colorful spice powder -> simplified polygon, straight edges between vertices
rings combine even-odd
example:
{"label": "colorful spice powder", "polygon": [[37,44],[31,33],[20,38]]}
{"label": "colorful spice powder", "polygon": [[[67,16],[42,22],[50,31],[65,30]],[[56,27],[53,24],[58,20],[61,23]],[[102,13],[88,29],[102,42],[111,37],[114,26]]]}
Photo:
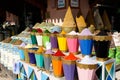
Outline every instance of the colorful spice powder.
{"label": "colorful spice powder", "polygon": [[20,45],[20,47],[25,47],[26,45],[23,41]]}
{"label": "colorful spice powder", "polygon": [[58,34],[58,32],[56,31],[52,32],[55,34]]}
{"label": "colorful spice powder", "polygon": [[78,58],[73,55],[75,54],[71,53],[69,55],[64,57],[65,60],[77,60]]}
{"label": "colorful spice powder", "polygon": [[63,52],[59,50],[54,54],[52,55],[54,56],[66,56],[62,53]]}
{"label": "colorful spice powder", "polygon": [[37,30],[36,29],[32,29],[32,32],[37,32]]}
{"label": "colorful spice powder", "polygon": [[38,48],[37,53],[41,53],[45,51],[44,50],[43,47],[39,47],[39,50]]}
{"label": "colorful spice powder", "polygon": [[54,54],[54,52],[50,49],[46,51],[45,54]]}
{"label": "colorful spice powder", "polygon": [[44,33],[51,33],[47,30],[45,30]]}
{"label": "colorful spice powder", "polygon": [[38,28],[37,31],[39,33],[43,33],[42,29]]}
{"label": "colorful spice powder", "polygon": [[63,31],[59,34],[66,34],[66,32],[62,30]]}
{"label": "colorful spice powder", "polygon": [[34,46],[32,44],[28,44],[24,47],[27,48],[32,48]]}
{"label": "colorful spice powder", "polygon": [[85,28],[85,30],[84,28],[80,34],[81,35],[87,36],[88,35],[93,35],[88,28]]}

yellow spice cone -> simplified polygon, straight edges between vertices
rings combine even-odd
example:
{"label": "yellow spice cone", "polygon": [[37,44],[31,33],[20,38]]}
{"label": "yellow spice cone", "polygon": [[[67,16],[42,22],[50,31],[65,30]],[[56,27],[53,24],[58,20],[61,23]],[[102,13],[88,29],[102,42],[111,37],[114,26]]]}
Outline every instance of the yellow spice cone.
{"label": "yellow spice cone", "polygon": [[76,23],[75,23],[73,15],[70,7],[68,7],[68,9],[65,15],[63,24],[62,25],[62,30],[63,28],[65,32],[69,32],[73,30],[75,31],[76,27]]}
{"label": "yellow spice cone", "polygon": [[86,26],[86,23],[83,16],[79,16],[81,17],[76,17],[76,20],[77,26],[79,30],[80,33]]}

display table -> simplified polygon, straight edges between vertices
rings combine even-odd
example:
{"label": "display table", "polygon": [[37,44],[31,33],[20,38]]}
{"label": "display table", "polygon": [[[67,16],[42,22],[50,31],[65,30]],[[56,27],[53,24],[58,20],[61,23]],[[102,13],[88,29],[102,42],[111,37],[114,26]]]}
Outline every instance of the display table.
{"label": "display table", "polygon": [[[30,63],[27,63],[23,61],[20,61],[20,55],[19,55],[17,46],[15,46],[11,44],[5,43],[1,43],[0,47],[1,63],[2,64],[6,67],[8,68],[6,69],[12,70],[16,72],[17,70],[16,70],[16,64],[13,64],[16,62],[20,65],[18,66],[17,66],[18,68],[19,66],[18,71],[16,74],[18,74],[19,78],[18,76],[18,79],[27,80],[25,79],[34,80],[47,80],[49,78],[51,80],[65,80],[65,77],[59,78],[58,78],[54,76],[52,70],[51,73],[47,73],[46,71],[43,71],[38,68],[35,66],[30,65]],[[98,69],[97,67],[96,74],[97,80],[115,80],[115,69],[116,63],[114,59],[110,59],[106,61],[102,62],[103,61],[97,61],[96,58],[97,57],[93,57],[94,60],[96,60],[98,64]],[[75,55],[81,58],[79,59],[82,59],[82,56],[80,55]],[[14,69],[13,67],[14,65]],[[67,53],[66,54],[67,56]]]}
{"label": "display table", "polygon": [[20,68],[19,79],[26,80],[26,79],[37,80],[47,80],[49,77],[49,80],[65,80],[65,78],[64,77],[58,78],[59,77],[54,77],[53,73],[51,72],[52,73],[48,73],[46,72],[41,70],[35,66],[31,65],[30,64],[23,61],[19,61],[19,65],[20,63],[19,68]]}
{"label": "display table", "polygon": [[96,70],[96,74],[98,78],[98,80],[115,80],[115,64],[116,66],[115,61],[114,59],[110,59],[108,60],[103,62],[99,61],[97,61],[98,63],[98,69]]}
{"label": "display table", "polygon": [[[51,80],[65,80],[65,78],[64,77],[60,78],[55,77],[51,71],[51,73],[47,73],[47,72],[41,70],[35,66],[30,65],[30,64],[23,61],[19,61],[20,66],[20,70],[19,79],[26,80],[26,79],[37,80],[47,80],[49,78]],[[115,60],[114,59],[110,59],[108,60],[103,62],[101,61],[97,61],[98,65],[98,67],[96,71],[96,76],[97,80],[115,80]]]}

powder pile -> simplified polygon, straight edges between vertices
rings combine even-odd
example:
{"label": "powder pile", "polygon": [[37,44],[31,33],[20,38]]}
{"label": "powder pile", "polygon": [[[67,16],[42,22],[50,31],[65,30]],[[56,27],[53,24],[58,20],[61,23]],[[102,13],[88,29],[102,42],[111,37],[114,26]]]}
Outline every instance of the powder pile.
{"label": "powder pile", "polygon": [[73,55],[75,54],[71,53],[69,55],[64,57],[65,60],[77,60],[78,58]]}
{"label": "powder pile", "polygon": [[54,54],[52,55],[54,56],[66,56],[62,53],[63,52],[59,50]]}

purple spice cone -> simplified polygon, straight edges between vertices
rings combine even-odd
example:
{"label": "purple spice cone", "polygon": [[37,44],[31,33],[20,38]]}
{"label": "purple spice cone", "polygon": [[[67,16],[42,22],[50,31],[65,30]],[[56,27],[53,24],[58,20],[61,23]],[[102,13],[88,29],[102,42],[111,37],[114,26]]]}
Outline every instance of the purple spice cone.
{"label": "purple spice cone", "polygon": [[66,80],[74,80],[75,74],[75,64],[63,64],[63,69],[65,77]]}
{"label": "purple spice cone", "polygon": [[50,39],[51,44],[52,48],[58,48],[57,37],[53,36],[51,36]]}

